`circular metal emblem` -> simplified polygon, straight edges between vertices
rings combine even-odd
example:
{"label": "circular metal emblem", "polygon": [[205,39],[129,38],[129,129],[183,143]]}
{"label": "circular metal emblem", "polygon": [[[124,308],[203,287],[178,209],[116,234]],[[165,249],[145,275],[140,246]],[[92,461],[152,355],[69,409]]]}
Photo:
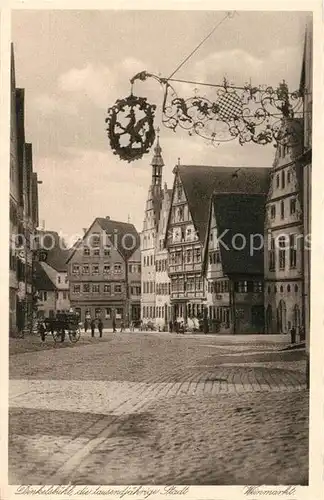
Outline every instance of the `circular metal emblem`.
{"label": "circular metal emblem", "polygon": [[107,132],[111,148],[121,159],[130,162],[140,158],[149,151],[155,140],[154,117],[156,106],[148,103],[146,98],[131,95],[128,97],[117,101],[112,107],[108,109],[108,117],[106,118],[107,128]]}

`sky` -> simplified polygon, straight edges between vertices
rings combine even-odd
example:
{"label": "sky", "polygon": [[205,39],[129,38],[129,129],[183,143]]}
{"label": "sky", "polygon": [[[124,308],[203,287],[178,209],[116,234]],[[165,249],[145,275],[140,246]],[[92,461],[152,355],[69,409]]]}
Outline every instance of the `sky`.
{"label": "sky", "polygon": [[[142,70],[168,77],[184,59],[226,14],[221,11],[58,11],[16,11],[12,12],[12,39],[14,43],[17,86],[25,88],[26,140],[33,143],[34,168],[43,184],[39,186],[40,219],[45,221],[45,229],[60,231],[70,243],[98,217],[110,216],[112,220],[131,221],[140,232],[142,228],[145,203],[150,182],[153,149],[140,160],[130,163],[119,160],[110,149],[105,122],[107,110],[117,99],[127,97],[130,92],[130,77]],[[306,12],[255,12],[239,11],[234,17],[225,21],[180,70],[175,76],[180,79],[221,83],[224,76],[237,86],[250,81],[255,85],[276,85],[284,79],[292,91],[298,89],[301,70]],[[158,82],[140,82],[135,84],[134,93],[146,97],[158,106],[155,125],[160,127],[160,142],[164,164],[164,180],[172,187],[173,169],[179,157],[181,164],[245,166],[271,166],[275,151],[273,146],[241,145],[234,141],[214,147],[198,136],[190,136],[181,128],[175,133],[160,125],[160,113],[163,95]],[[187,86],[179,91],[192,93],[195,86]]]}

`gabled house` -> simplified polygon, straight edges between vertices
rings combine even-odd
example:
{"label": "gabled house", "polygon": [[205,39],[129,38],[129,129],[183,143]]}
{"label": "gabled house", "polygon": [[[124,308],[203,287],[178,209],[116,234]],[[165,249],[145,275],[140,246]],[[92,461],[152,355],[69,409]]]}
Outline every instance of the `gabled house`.
{"label": "gabled house", "polygon": [[218,193],[211,196],[209,218],[205,240],[203,259],[203,273],[207,281],[206,308],[205,316],[209,319],[209,331],[225,333],[262,333],[264,329],[264,303],[263,286],[264,282],[263,261],[263,236],[266,194]]}
{"label": "gabled house", "polygon": [[82,322],[87,318],[101,318],[105,328],[112,328],[113,317],[119,324],[122,320],[127,323],[138,318],[140,300],[139,293],[139,284],[141,280],[141,269],[140,254],[138,250],[140,245],[139,236],[133,224],[112,220],[107,216],[106,218],[96,218],[81,240],[77,243],[67,261],[68,267],[68,278],[70,285],[70,296],[71,306],[79,315]]}
{"label": "gabled house", "polygon": [[69,290],[69,283],[67,269],[67,260],[71,253],[71,250],[66,248],[65,244],[60,238],[57,232],[53,231],[38,231],[37,245],[39,249],[46,250],[46,261],[34,263],[35,277],[35,287],[38,299],[37,304],[38,316],[43,317],[52,317],[60,312],[69,311],[70,307]]}
{"label": "gabled house", "polygon": [[175,175],[172,195],[171,206],[166,232],[165,244],[168,250],[168,270],[171,283],[171,313],[172,321],[187,321],[188,316],[197,318],[207,315],[207,289],[203,273],[202,256],[210,213],[210,204],[211,196],[216,193],[231,194],[267,194],[269,187],[269,168],[244,168],[185,165],[177,165],[174,170]]}

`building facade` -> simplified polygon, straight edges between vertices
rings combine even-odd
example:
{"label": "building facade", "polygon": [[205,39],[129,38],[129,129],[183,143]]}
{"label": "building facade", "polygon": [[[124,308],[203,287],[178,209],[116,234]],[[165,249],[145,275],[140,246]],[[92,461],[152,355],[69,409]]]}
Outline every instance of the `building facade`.
{"label": "building facade", "polygon": [[156,313],[155,324],[158,330],[166,330],[168,329],[171,316],[170,295],[170,279],[168,273],[168,253],[165,247],[166,230],[170,208],[172,190],[168,189],[166,184],[164,184],[162,204],[161,209],[157,233],[155,251],[155,276],[156,286],[155,309]]}
{"label": "building facade", "polygon": [[143,225],[143,229],[141,235],[141,253],[142,271],[141,302],[141,318],[143,325],[152,325],[155,323],[156,311],[156,265],[155,261],[156,245],[163,195],[162,179],[164,163],[162,156],[162,150],[160,146],[158,136],[156,145],[154,149],[154,155],[151,163],[152,171],[151,183],[149,187],[145,210]]}
{"label": "building facade", "polygon": [[243,168],[181,165],[177,165],[174,170],[175,174],[170,212],[167,227],[166,245],[168,250],[168,266],[171,283],[171,318],[173,322],[188,323],[188,317],[195,323],[197,319],[208,319],[208,306],[207,301],[208,287],[203,267],[203,255],[210,212],[210,202],[212,195],[216,193],[231,194],[264,194],[268,192],[269,178],[269,169],[263,168]]}
{"label": "building facade", "polygon": [[[218,194],[212,196],[211,201],[210,216],[204,251],[204,275],[207,281],[207,303],[208,331],[216,333],[264,333],[264,301],[263,294],[264,276],[263,249],[255,235],[262,235],[263,231],[266,195],[230,194]],[[251,244],[255,239],[255,245]]]}
{"label": "building facade", "polygon": [[[293,326],[299,332],[302,325],[303,293],[303,264],[302,260],[303,252],[302,179],[302,166],[300,162],[302,151],[302,146],[299,141],[290,145],[290,137],[279,142],[271,174],[270,188],[268,194],[265,224],[265,304],[266,332],[271,333],[288,333]],[[302,124],[300,120],[289,120],[289,128],[294,127],[297,135],[302,138]],[[282,128],[286,127],[285,121]]]}
{"label": "building facade", "polygon": [[33,277],[33,262],[34,258],[33,239],[38,223],[38,184],[37,175],[33,170],[32,144],[26,142],[25,135],[25,91],[16,87],[14,53],[13,44],[11,50],[11,109],[10,132],[10,163],[9,167],[10,177],[10,224],[9,265],[9,324],[10,334],[15,335],[17,331],[23,330],[32,319],[34,300]]}
{"label": "building facade", "polygon": [[114,318],[118,327],[122,321],[126,324],[138,315],[139,301],[139,284],[141,280],[141,272],[139,246],[139,236],[135,228],[132,224],[111,220],[107,218],[97,218],[73,250],[67,261],[68,265],[68,278],[70,285],[70,298],[71,306],[79,315],[82,322],[87,318],[97,319],[101,318],[105,328],[111,328]]}
{"label": "building facade", "polygon": [[58,233],[54,231],[38,231],[38,239],[37,244],[38,248],[46,251],[46,261],[35,263],[35,287],[37,291],[37,317],[54,317],[57,313],[70,311],[69,286],[67,260],[71,253],[71,250],[67,249],[64,243],[59,237]]}

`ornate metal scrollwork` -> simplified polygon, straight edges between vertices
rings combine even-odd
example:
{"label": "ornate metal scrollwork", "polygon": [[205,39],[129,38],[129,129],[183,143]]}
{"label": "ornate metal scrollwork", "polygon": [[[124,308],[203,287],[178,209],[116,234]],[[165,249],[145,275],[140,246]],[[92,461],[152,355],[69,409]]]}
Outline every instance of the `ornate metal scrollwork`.
{"label": "ornate metal scrollwork", "polygon": [[[164,126],[174,131],[181,127],[191,135],[196,134],[215,145],[237,139],[240,144],[250,143],[265,145],[272,143],[276,146],[282,142],[287,142],[291,145],[301,141],[303,109],[302,95],[298,92],[289,93],[285,80],[276,88],[263,86],[255,87],[250,84],[240,87],[231,86],[224,78],[223,85],[211,85],[172,79],[167,79],[142,71],[131,79],[132,86],[137,81],[144,81],[151,77],[162,85],[164,96],[162,106],[162,122]],[[131,94],[128,98],[117,101],[113,107],[108,110],[107,129],[112,149],[122,159],[129,161],[140,158],[149,150],[154,141],[154,113],[156,106],[148,104],[145,98],[136,97]],[[212,89],[212,96],[197,95],[187,98],[180,97],[173,86],[173,82],[192,83]],[[129,142],[122,143],[126,136]]]}
{"label": "ornate metal scrollwork", "polygon": [[275,144],[289,140],[289,142],[300,140],[300,130],[298,133],[298,117],[302,118],[302,100],[299,93],[289,94],[287,86],[284,81],[276,90],[271,87],[263,88],[257,88],[247,84],[244,88],[230,87],[225,80],[224,85],[215,87],[214,100],[203,96],[197,96],[186,99],[178,97],[174,87],[166,83],[163,105],[162,121],[165,126],[175,131],[179,127],[188,131],[190,135],[194,133],[215,144],[237,139],[241,145],[250,142],[261,145],[273,143]]}

